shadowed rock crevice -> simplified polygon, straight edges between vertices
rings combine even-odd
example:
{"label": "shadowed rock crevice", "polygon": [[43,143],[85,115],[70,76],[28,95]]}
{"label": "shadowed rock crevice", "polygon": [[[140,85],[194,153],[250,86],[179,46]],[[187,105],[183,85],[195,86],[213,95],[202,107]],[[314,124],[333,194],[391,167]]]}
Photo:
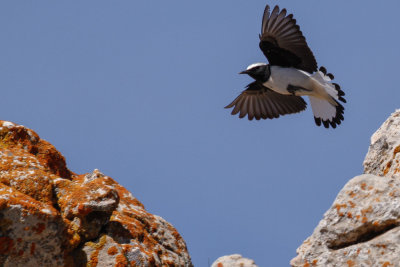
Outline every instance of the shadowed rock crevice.
{"label": "shadowed rock crevice", "polygon": [[[120,244],[129,244],[134,237],[133,236],[128,230],[124,228],[124,227],[121,223],[114,221],[110,221],[101,232],[102,233],[106,234],[112,238],[117,242]],[[143,235],[139,240],[139,242],[143,242]]]}
{"label": "shadowed rock crevice", "polygon": [[367,223],[360,228],[362,229],[355,229],[354,233],[349,233],[346,235],[340,237],[336,240],[334,240],[330,243],[327,244],[328,248],[333,250],[337,250],[361,243],[367,242],[382,235],[383,235],[398,226],[399,226],[399,223],[395,221],[388,221],[382,225],[376,226],[372,223]]}

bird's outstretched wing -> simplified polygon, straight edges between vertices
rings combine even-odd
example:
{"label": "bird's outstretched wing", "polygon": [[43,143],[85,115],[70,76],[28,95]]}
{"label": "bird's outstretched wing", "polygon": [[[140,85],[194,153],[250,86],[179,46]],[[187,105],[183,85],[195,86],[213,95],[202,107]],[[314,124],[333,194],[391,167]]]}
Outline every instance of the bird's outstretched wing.
{"label": "bird's outstretched wing", "polygon": [[234,115],[240,112],[239,118],[244,118],[248,113],[248,119],[251,120],[255,118],[256,120],[277,118],[281,115],[296,113],[304,110],[307,104],[301,97],[297,96],[279,94],[257,82],[253,82],[247,86],[246,90],[241,93],[234,101],[224,108],[230,108],[234,107],[231,114]]}
{"label": "bird's outstretched wing", "polygon": [[317,70],[317,63],[312,52],[308,46],[305,38],[303,35],[292,14],[286,15],[286,9],[279,10],[279,6],[275,6],[271,13],[268,4],[265,9],[263,18],[259,45],[261,49],[271,65],[276,65],[284,67],[293,67],[312,73]]}

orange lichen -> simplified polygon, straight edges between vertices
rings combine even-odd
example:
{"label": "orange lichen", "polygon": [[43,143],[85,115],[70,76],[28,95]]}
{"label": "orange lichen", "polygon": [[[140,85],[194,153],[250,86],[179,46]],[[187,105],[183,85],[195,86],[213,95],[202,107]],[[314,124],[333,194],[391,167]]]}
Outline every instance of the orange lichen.
{"label": "orange lichen", "polygon": [[303,266],[304,267],[310,267],[311,266],[309,262],[306,260]]}
{"label": "orange lichen", "polygon": [[384,262],[382,265],[382,267],[386,267],[391,266],[393,265],[389,262]]}
{"label": "orange lichen", "polygon": [[373,224],[375,226],[379,226],[380,224],[380,222],[378,221],[374,221]]}
{"label": "orange lichen", "polygon": [[349,193],[348,191],[348,195],[352,198],[353,198],[357,195],[356,194],[354,191],[350,191]]}
{"label": "orange lichen", "polygon": [[351,219],[352,217],[353,219],[352,213],[351,212],[347,212],[347,217]]}
{"label": "orange lichen", "polygon": [[[163,266],[175,266],[174,257],[170,257],[170,253],[187,254],[186,246],[176,229],[156,216],[146,212],[142,204],[123,187],[113,180],[97,171],[87,175],[76,175],[67,169],[64,157],[49,143],[39,138],[37,134],[22,126],[1,127],[4,122],[0,121],[0,148],[3,154],[0,160],[0,210],[9,208],[11,204],[20,207],[20,216],[30,218],[34,215],[35,220],[26,219],[21,229],[30,232],[17,234],[14,240],[8,237],[0,237],[0,255],[16,255],[21,254],[25,258],[39,253],[37,241],[45,231],[55,231],[48,225],[55,224],[64,227],[57,237],[60,246],[67,266],[74,266],[75,259],[71,259],[71,252],[79,246],[88,246],[93,252],[88,257],[87,266],[97,266],[99,253],[107,245],[109,255],[115,256],[114,266],[125,266],[132,265],[124,255],[133,249],[139,248],[143,261],[151,266],[156,264],[156,258],[161,259]],[[99,237],[99,229],[106,229],[113,235],[136,240],[141,246],[134,246],[127,244],[116,244],[114,240],[108,240],[106,235]],[[0,228],[9,229],[15,222],[4,219],[0,223]],[[162,243],[164,238],[169,238],[173,245],[173,249],[164,247]],[[104,209],[102,205],[99,211],[97,202],[112,203]],[[115,229],[105,227],[109,224],[115,223]],[[33,237],[27,241],[22,237],[29,235]],[[98,226],[98,221],[104,225]]]}
{"label": "orange lichen", "polygon": [[313,260],[312,265],[315,266],[316,266],[316,265],[318,261],[319,260],[314,259],[316,260]]}
{"label": "orange lichen", "polygon": [[373,212],[373,210],[372,206],[367,207],[369,208],[363,209],[361,210],[361,214],[364,216],[369,213]]}
{"label": "orange lichen", "polygon": [[386,165],[386,166],[383,172],[385,176],[386,174],[387,176],[387,174],[389,171],[391,167],[392,163],[392,161],[389,161]]}
{"label": "orange lichen", "polygon": [[348,267],[351,267],[355,266],[355,262],[351,260],[349,260],[345,263],[347,263]]}
{"label": "orange lichen", "polygon": [[[115,263],[114,267],[122,267],[129,266],[129,264],[125,256],[120,254],[116,256],[116,265]],[[166,266],[168,265],[164,263]]]}
{"label": "orange lichen", "polygon": [[394,149],[393,155],[393,159],[396,155],[396,154],[400,152],[400,145],[398,146]]}
{"label": "orange lichen", "polygon": [[222,263],[218,263],[217,266],[218,267],[224,267]]}
{"label": "orange lichen", "polygon": [[362,183],[361,185],[361,189],[364,190],[366,189],[366,183]]}
{"label": "orange lichen", "polygon": [[107,252],[109,255],[114,255],[118,253],[118,249],[114,246],[113,246],[109,248]]}
{"label": "orange lichen", "polygon": [[347,208],[347,204],[336,204],[335,207],[338,213],[339,211],[340,213],[340,209],[343,208]]}
{"label": "orange lichen", "polygon": [[367,217],[363,216],[365,217],[362,217],[362,223],[366,223],[368,221]]}
{"label": "orange lichen", "polygon": [[383,244],[376,244],[376,247],[386,249],[387,247],[387,245]]}

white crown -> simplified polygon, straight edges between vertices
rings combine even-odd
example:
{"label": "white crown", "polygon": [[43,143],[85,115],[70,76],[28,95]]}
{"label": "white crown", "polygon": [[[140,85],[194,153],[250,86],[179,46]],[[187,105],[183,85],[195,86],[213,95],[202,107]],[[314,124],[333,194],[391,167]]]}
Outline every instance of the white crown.
{"label": "white crown", "polygon": [[246,70],[247,70],[251,69],[255,67],[267,65],[266,63],[256,63],[249,65]]}

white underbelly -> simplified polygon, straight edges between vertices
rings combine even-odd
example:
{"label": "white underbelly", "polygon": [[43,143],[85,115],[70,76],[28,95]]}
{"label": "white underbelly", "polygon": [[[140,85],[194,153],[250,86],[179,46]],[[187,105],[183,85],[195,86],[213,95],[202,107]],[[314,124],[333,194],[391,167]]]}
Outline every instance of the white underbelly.
{"label": "white underbelly", "polygon": [[307,89],[312,90],[311,77],[311,75],[306,72],[293,68],[287,68],[276,66],[271,66],[271,75],[268,81],[263,84],[265,86],[281,94],[291,94],[287,89],[289,84],[294,86],[301,87]]}

